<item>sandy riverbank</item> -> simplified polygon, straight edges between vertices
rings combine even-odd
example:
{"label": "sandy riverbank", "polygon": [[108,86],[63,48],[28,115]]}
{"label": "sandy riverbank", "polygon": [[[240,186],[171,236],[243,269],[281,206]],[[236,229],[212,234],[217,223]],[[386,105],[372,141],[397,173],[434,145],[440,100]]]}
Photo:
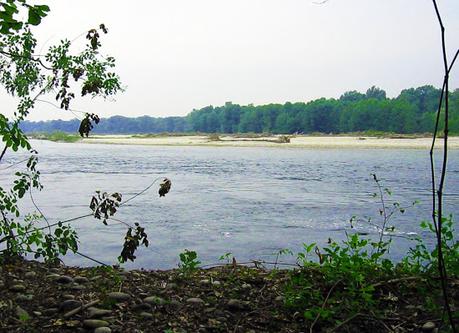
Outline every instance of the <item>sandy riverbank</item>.
{"label": "sandy riverbank", "polygon": [[[213,140],[208,136],[203,135],[185,136],[164,136],[146,137],[126,135],[98,135],[83,139],[84,143],[122,144],[127,145],[146,145],[169,146],[222,146],[245,147],[272,147],[295,148],[357,148],[370,149],[381,148],[404,149],[429,149],[431,145],[431,138],[389,138],[367,137],[339,136],[299,136],[291,137],[289,143],[278,143],[279,136],[259,137],[252,138],[246,137],[222,136],[217,140]],[[453,149],[459,149],[459,137],[451,137],[449,140],[449,147]],[[437,147],[442,147],[443,143],[440,138],[437,142]]]}

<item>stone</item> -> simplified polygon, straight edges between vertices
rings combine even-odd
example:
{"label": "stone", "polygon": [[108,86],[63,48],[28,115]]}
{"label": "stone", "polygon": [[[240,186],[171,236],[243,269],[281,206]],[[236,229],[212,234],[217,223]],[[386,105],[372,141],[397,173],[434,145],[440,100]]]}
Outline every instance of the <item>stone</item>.
{"label": "stone", "polygon": [[276,302],[283,302],[284,301],[284,297],[282,296],[277,296],[275,299]]}
{"label": "stone", "polygon": [[23,309],[19,306],[17,306],[16,309],[15,313],[17,318],[19,318],[21,320],[26,320],[30,318],[30,317],[27,311]]}
{"label": "stone", "polygon": [[16,284],[10,287],[10,291],[17,292],[21,292],[26,290],[26,287],[24,285],[20,284]]}
{"label": "stone", "polygon": [[37,317],[41,316],[43,314],[41,312],[37,311],[33,311],[33,314]]}
{"label": "stone", "polygon": [[86,277],[81,276],[77,276],[74,278],[74,282],[80,284],[84,284],[89,282],[89,279]]}
{"label": "stone", "polygon": [[205,285],[209,284],[210,282],[210,280],[206,279],[204,279],[200,281],[200,284]]}
{"label": "stone", "polygon": [[58,313],[59,309],[54,307],[50,308],[48,308],[42,311],[43,315],[48,316],[54,315],[54,314]]}
{"label": "stone", "polygon": [[54,281],[58,283],[64,284],[68,284],[73,282],[73,278],[69,276],[63,275],[62,276],[56,277]]}
{"label": "stone", "polygon": [[88,318],[99,318],[110,315],[111,313],[111,311],[110,310],[95,308],[96,307],[91,307],[87,309],[88,313]]}
{"label": "stone", "polygon": [[95,333],[110,333],[113,331],[108,327],[99,327],[95,329],[94,332]]}
{"label": "stone", "polygon": [[177,289],[177,287],[178,287],[176,283],[169,283],[166,285],[166,289]]}
{"label": "stone", "polygon": [[221,284],[221,282],[216,280],[212,282],[212,285],[216,286],[220,286]]}
{"label": "stone", "polygon": [[49,297],[43,300],[43,305],[50,307],[54,307],[55,304],[56,306],[56,301],[53,297]]}
{"label": "stone", "polygon": [[69,299],[62,302],[59,307],[61,311],[62,311],[66,312],[79,307],[83,304],[81,302],[73,299]]}
{"label": "stone", "polygon": [[181,306],[181,303],[177,300],[174,299],[170,301],[170,306],[175,307],[177,308]]}
{"label": "stone", "polygon": [[37,273],[33,271],[32,271],[25,273],[24,277],[25,275],[25,279],[26,278],[30,279],[36,277]]}
{"label": "stone", "polygon": [[61,297],[65,300],[70,300],[75,299],[75,296],[70,294],[66,294]]}
{"label": "stone", "polygon": [[78,291],[86,289],[87,288],[83,285],[77,284],[75,284],[71,286],[70,289],[74,291]]}
{"label": "stone", "polygon": [[149,296],[151,297],[146,297],[144,300],[143,299],[144,303],[155,305],[164,305],[166,303],[165,300],[157,296]]}
{"label": "stone", "polygon": [[245,303],[243,301],[236,299],[231,299],[227,302],[227,305],[228,309],[233,310],[234,310],[238,311],[243,310],[247,307]]}
{"label": "stone", "polygon": [[144,303],[140,303],[133,306],[133,308],[134,311],[149,311],[153,308],[152,307],[150,304]]}
{"label": "stone", "polygon": [[251,289],[251,285],[250,284],[244,283],[243,285],[242,283],[242,287],[241,285],[242,289],[248,290],[246,289]]}
{"label": "stone", "polygon": [[121,292],[111,292],[107,294],[107,297],[111,300],[117,302],[123,302],[128,301],[131,297],[129,294]]}
{"label": "stone", "polygon": [[60,272],[60,269],[58,268],[51,268],[50,267],[49,272],[56,274]]}
{"label": "stone", "polygon": [[54,280],[60,277],[60,275],[58,274],[53,273],[51,274],[46,275],[46,278]]}
{"label": "stone", "polygon": [[433,332],[435,330],[436,326],[434,322],[429,321],[425,323],[422,327],[422,331],[425,332]]}
{"label": "stone", "polygon": [[18,294],[16,297],[16,300],[20,302],[25,302],[33,300],[33,298],[34,296],[30,294],[26,295],[22,294]]}
{"label": "stone", "polygon": [[140,315],[142,318],[149,319],[153,318],[153,314],[148,312],[141,312]]}
{"label": "stone", "polygon": [[110,324],[106,321],[97,319],[87,319],[83,321],[83,326],[87,328],[94,329],[102,327],[108,327],[109,325]]}
{"label": "stone", "polygon": [[204,304],[205,302],[200,298],[190,298],[186,300],[187,303],[192,304],[196,304],[196,305],[200,304]]}

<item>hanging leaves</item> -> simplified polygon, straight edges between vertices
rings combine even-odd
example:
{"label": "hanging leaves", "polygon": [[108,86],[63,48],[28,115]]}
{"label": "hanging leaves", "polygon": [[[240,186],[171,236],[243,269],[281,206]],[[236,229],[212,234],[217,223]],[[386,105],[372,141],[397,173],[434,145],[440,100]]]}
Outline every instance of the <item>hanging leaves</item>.
{"label": "hanging leaves", "polygon": [[94,127],[92,123],[93,121],[96,125],[100,122],[100,118],[95,114],[90,114],[86,113],[85,117],[81,122],[79,128],[79,132],[81,137],[88,137],[90,132],[93,128]]}
{"label": "hanging leaves", "polygon": [[93,212],[93,216],[97,219],[102,220],[103,224],[107,226],[107,219],[115,214],[120,205],[123,196],[119,193],[113,193],[109,195],[106,191],[102,193],[100,191],[96,191],[96,195],[93,196],[89,207]]}
{"label": "hanging leaves", "polygon": [[158,192],[160,197],[162,197],[166,195],[170,190],[171,186],[171,182],[168,178],[164,178],[164,179],[160,185],[159,192]]}
{"label": "hanging leaves", "polygon": [[142,227],[137,223],[135,223],[135,235],[132,234],[133,229],[129,228],[126,234],[124,243],[122,251],[118,259],[122,264],[128,260],[134,261],[136,257],[134,254],[137,249],[139,245],[143,245],[148,248],[149,242],[147,236],[143,227]]}

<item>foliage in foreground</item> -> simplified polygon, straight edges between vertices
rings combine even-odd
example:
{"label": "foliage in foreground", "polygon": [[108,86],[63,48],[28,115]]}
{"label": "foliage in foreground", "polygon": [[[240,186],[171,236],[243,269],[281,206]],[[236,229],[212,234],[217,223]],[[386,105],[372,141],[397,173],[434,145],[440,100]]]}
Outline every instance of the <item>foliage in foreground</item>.
{"label": "foliage in foreground", "polygon": [[[292,272],[291,279],[285,288],[285,303],[287,307],[301,312],[309,325],[338,327],[359,316],[370,314],[375,318],[384,318],[398,315],[398,298],[405,297],[409,293],[418,295],[420,304],[425,307],[425,311],[442,319],[444,315],[440,282],[437,275],[437,258],[438,245],[431,251],[420,237],[416,238],[414,246],[400,263],[396,264],[383,256],[389,249],[391,239],[382,242],[363,237],[357,233],[346,233],[346,239],[341,243],[330,240],[329,245],[320,250],[315,244],[304,244],[304,251],[297,256],[302,268]],[[455,240],[452,216],[443,219],[442,239],[445,258],[445,266],[451,278],[459,278],[459,241]],[[434,227],[430,223],[422,222],[421,227],[435,233]],[[311,254],[317,255],[318,261],[312,260]],[[456,312],[456,319],[459,319],[459,313]]]}

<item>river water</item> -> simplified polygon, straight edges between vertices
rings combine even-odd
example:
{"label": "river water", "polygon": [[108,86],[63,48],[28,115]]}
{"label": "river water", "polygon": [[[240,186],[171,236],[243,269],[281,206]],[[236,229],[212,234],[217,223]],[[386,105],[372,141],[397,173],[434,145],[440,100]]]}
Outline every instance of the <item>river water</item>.
{"label": "river water", "polygon": [[[156,183],[151,189],[120,208],[115,217],[130,224],[139,223],[146,229],[150,242],[150,248],[138,250],[136,263],[126,265],[130,268],[137,267],[161,269],[177,267],[179,253],[186,249],[195,250],[203,264],[217,263],[221,255],[231,252],[239,262],[255,259],[273,261],[279,249],[288,248],[297,254],[304,242],[325,245],[328,239],[343,239],[345,230],[349,230],[349,219],[354,215],[361,218],[372,217],[374,222],[378,223],[380,204],[371,194],[378,190],[371,174],[375,173],[394,194],[385,202],[390,206],[393,201],[398,201],[404,206],[409,206],[417,199],[418,204],[393,218],[397,236],[421,235],[431,245],[432,235],[420,231],[419,222],[429,219],[431,206],[429,157],[427,151],[402,149],[305,149],[221,147],[173,147],[54,143],[45,141],[33,141],[33,147],[39,151],[41,178],[45,187],[42,192],[34,192],[35,201],[51,222],[83,215],[90,212],[88,206],[94,191],[120,192],[125,200],[143,190],[157,177],[168,177],[172,182],[171,192],[164,197],[159,198]],[[108,227],[93,218],[86,218],[73,223],[79,234],[81,252],[107,263],[114,263],[120,252],[126,227],[113,221]],[[446,211],[457,216],[459,212],[459,151],[450,151],[450,158],[446,192]],[[397,261],[413,244],[404,238],[396,237],[389,256]],[[79,256],[69,255],[63,259],[67,264],[90,265],[94,263]],[[375,228],[365,224],[358,224],[356,230],[376,236]],[[0,174],[1,187],[9,184],[7,173],[4,169]],[[28,197],[23,204],[24,213],[34,209]],[[8,154],[4,165],[18,160],[22,157]],[[295,262],[295,257],[283,256],[280,261]]]}

